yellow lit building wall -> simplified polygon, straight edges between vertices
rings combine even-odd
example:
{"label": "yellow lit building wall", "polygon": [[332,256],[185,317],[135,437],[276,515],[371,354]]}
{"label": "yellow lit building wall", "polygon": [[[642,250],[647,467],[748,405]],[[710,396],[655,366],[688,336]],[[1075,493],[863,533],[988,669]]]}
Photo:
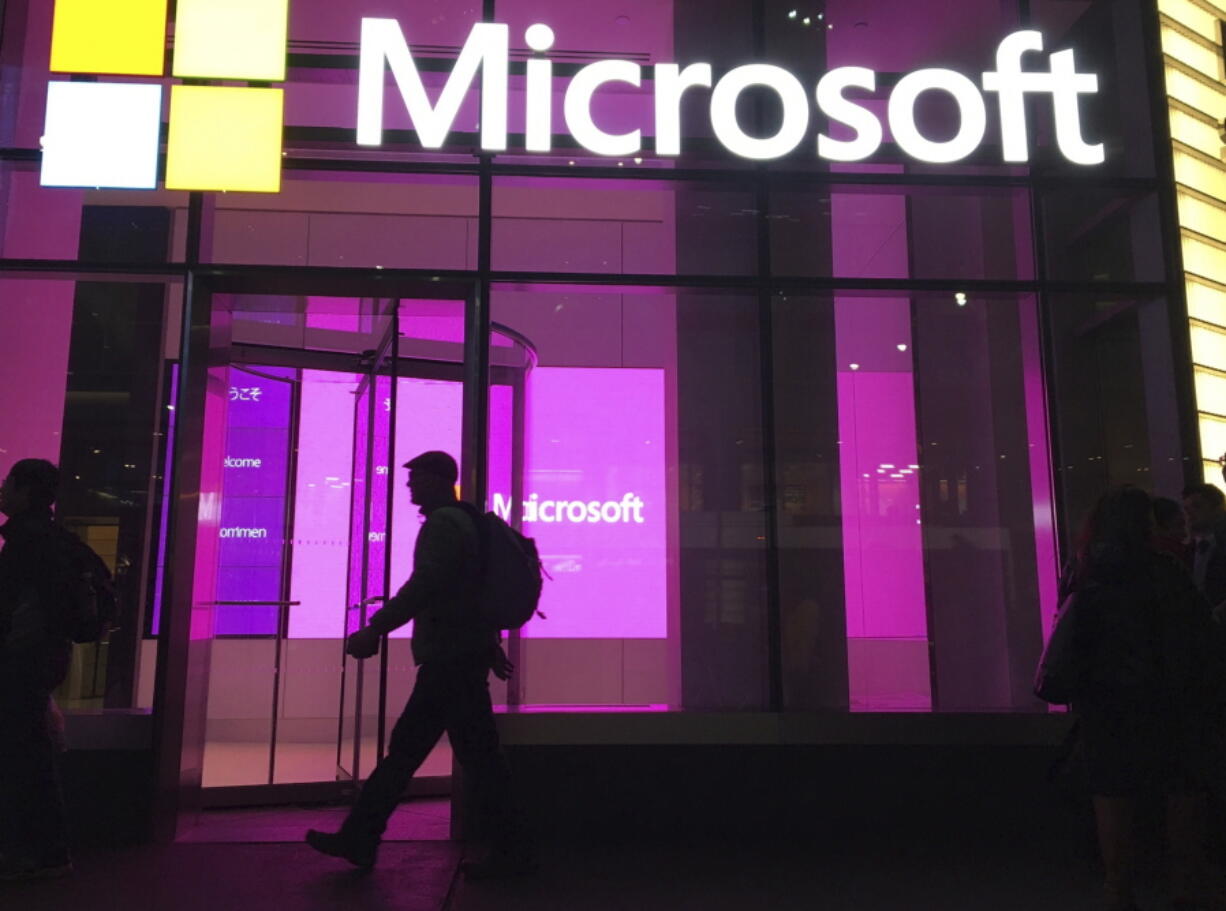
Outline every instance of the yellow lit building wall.
{"label": "yellow lit building wall", "polygon": [[1226,76],[1222,45],[1222,24],[1226,19],[1226,0],[1158,0],[1174,163],[1200,435],[1205,479],[1224,487],[1222,474],[1215,460],[1226,452],[1226,159],[1226,142],[1221,138],[1226,124]]}

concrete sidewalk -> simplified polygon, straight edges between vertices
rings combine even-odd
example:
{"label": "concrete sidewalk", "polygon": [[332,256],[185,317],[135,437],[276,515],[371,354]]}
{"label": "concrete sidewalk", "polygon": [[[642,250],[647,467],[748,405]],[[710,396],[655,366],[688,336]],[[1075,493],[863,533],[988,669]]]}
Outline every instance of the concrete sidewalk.
{"label": "concrete sidewalk", "polygon": [[[299,841],[307,824],[335,828],[344,808],[241,810],[207,815],[191,841],[168,846],[82,850],[72,879],[0,887],[2,911],[330,911],[344,909],[383,911],[722,911],[1088,911],[1099,908],[1099,878],[1089,817],[1053,816],[1042,837],[990,826],[940,833],[940,819],[924,830],[827,831],[821,838],[753,840],[657,836],[653,839],[546,837],[537,849],[542,870],[535,876],[502,882],[467,883],[456,875],[463,846],[445,840],[446,802],[412,802],[397,813],[374,872],[362,873],[340,861],[319,856]],[[1166,909],[1163,865],[1153,831],[1142,864],[1141,909]]]}
{"label": "concrete sidewalk", "polygon": [[114,851],[91,851],[78,856],[74,875],[62,880],[0,885],[0,908],[13,911],[249,911],[437,911],[444,906],[460,860],[460,847],[444,840],[388,844],[375,871],[366,874],[341,861],[320,856],[304,844],[246,843],[151,846]]}
{"label": "concrete sidewalk", "polygon": [[[726,843],[599,846],[552,845],[541,848],[542,871],[534,877],[495,883],[467,883],[459,879],[447,908],[451,911],[522,911],[542,909],[573,911],[840,911],[1094,911],[1099,908],[1099,877],[1092,860],[1085,856],[1061,856],[1038,845],[1021,852],[995,844],[945,849],[938,845],[893,843],[888,835],[876,846],[801,844],[759,844],[742,846]],[[1150,874],[1141,897],[1144,911],[1166,907],[1161,879]]]}

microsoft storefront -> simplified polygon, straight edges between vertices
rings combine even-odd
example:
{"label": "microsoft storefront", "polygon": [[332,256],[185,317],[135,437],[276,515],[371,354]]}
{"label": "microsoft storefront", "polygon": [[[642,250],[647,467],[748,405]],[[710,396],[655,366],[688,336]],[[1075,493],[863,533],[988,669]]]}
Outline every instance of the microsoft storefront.
{"label": "microsoft storefront", "polygon": [[[539,618],[508,640],[521,673],[498,693],[510,742],[666,743],[858,738],[857,716],[888,742],[892,716],[939,742],[951,716],[1048,723],[1030,688],[1072,529],[1107,485],[1129,482],[1172,496],[1202,471],[1163,55],[1160,12],[1142,0],[925,0],[804,4],[769,0],[385,2],[145,0],[9,0],[0,45],[0,457],[47,456],[64,466],[62,513],[119,571],[127,615],[107,646],[81,648],[61,700],[68,708],[152,710],[160,786],[220,803],[275,793],[332,793],[369,770],[414,678],[406,640],[395,634],[378,661],[345,662],[340,645],[376,596],[405,577],[418,522],[397,467],[415,452],[440,447],[461,457],[463,492],[536,537],[550,574]],[[444,789],[451,764],[444,748],[428,763],[425,778]]]}

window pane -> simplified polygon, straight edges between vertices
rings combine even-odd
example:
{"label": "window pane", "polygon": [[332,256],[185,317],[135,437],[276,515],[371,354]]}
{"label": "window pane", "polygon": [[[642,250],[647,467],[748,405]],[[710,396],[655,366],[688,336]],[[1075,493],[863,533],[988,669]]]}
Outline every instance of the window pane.
{"label": "window pane", "polygon": [[129,707],[136,703],[138,651],[156,560],[157,513],[161,504],[163,464],[160,457],[169,418],[167,358],[177,351],[177,331],[166,334],[167,314],[177,312],[182,290],[161,282],[140,283],[0,278],[0,359],[11,377],[0,392],[0,474],[22,457],[45,458],[61,466],[61,485],[57,506],[58,517],[96,550],[115,575],[120,612],[118,628],[106,644],[77,645],[71,673],[56,696],[68,708]]}
{"label": "window pane", "polygon": [[[766,705],[765,575],[756,301],[751,297],[683,291],[619,293],[572,287],[494,286],[493,319],[523,335],[537,351],[538,364],[528,375],[526,393],[524,520],[526,532],[535,537],[553,581],[547,582],[542,608],[548,619],[532,621],[523,631],[523,701],[528,704],[650,705],[695,708],[754,708]],[[508,493],[493,489],[496,508]]]}
{"label": "window pane", "polygon": [[476,266],[477,187],[474,178],[373,174],[292,172],[275,198],[235,193],[219,196],[213,218],[211,261],[220,263],[331,266],[335,267],[469,269]]}
{"label": "window pane", "polygon": [[175,191],[91,190],[41,187],[37,163],[0,162],[0,257],[12,259],[76,259],[96,263],[152,264],[184,261],[185,218],[180,214],[176,231],[176,214],[186,212],[188,193]]}
{"label": "window pane", "polygon": [[1054,471],[1063,499],[1066,540],[1072,541],[1095,500],[1110,486],[1138,483],[1158,495],[1179,498],[1184,484],[1184,460],[1174,379],[1170,361],[1170,317],[1165,299],[1148,297],[1055,295],[1047,307],[1053,340],[1052,385],[1056,404],[1057,460]]}
{"label": "window pane", "polygon": [[774,275],[861,278],[963,278],[1030,279],[1034,275],[1028,191],[1017,189],[986,189],[954,187],[891,187],[885,183],[868,186],[841,185],[800,190],[781,186],[772,191],[770,203],[771,268]]}
{"label": "window pane", "polygon": [[1087,281],[1162,281],[1164,274],[1164,264],[1161,221],[1156,193],[1128,193],[1116,190],[1065,188],[1042,196],[1048,277],[1055,279]]}
{"label": "window pane", "polygon": [[630,181],[535,178],[497,178],[494,185],[493,267],[498,270],[632,274],[747,275],[756,272],[756,213],[752,191],[724,186],[665,181]]}
{"label": "window pane", "polygon": [[[1037,313],[1031,296],[900,295],[860,293],[820,298],[781,296],[775,300],[780,549],[785,701],[798,708],[846,705],[861,711],[961,711],[1042,710],[1029,691],[1045,618],[1054,610],[1056,562]],[[845,655],[832,646],[831,639],[845,641]]]}
{"label": "window pane", "polygon": [[[1078,71],[1094,72],[1099,76],[1099,92],[1080,103],[1086,139],[1105,143],[1106,161],[1094,169],[1102,175],[1155,176],[1153,127],[1148,99],[1147,67],[1137,64],[1149,56],[1144,23],[1154,15],[1153,4],[1139,0],[1071,4],[1057,0],[1033,0],[1030,6],[1032,27],[1044,33],[1045,49],[1075,49]],[[1043,171],[1079,176],[1085,171],[1059,155],[1055,136],[1049,126],[1040,133],[1035,143],[1043,154]]]}

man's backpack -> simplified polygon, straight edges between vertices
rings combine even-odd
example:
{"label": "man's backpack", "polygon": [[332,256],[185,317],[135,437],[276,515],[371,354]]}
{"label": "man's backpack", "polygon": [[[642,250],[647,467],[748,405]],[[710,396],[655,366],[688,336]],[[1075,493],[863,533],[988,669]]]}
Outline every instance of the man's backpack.
{"label": "man's backpack", "polygon": [[536,615],[544,617],[538,610],[545,574],[534,540],[515,530],[494,512],[482,514],[468,503],[460,503],[461,507],[473,519],[478,533],[482,563],[480,610],[485,621],[500,630],[518,629]]}
{"label": "man's backpack", "polygon": [[56,530],[65,582],[66,602],[64,613],[65,628],[68,636],[74,643],[92,643],[104,639],[114,626],[118,611],[118,601],[111,573],[102,558],[73,532],[57,525]]}

